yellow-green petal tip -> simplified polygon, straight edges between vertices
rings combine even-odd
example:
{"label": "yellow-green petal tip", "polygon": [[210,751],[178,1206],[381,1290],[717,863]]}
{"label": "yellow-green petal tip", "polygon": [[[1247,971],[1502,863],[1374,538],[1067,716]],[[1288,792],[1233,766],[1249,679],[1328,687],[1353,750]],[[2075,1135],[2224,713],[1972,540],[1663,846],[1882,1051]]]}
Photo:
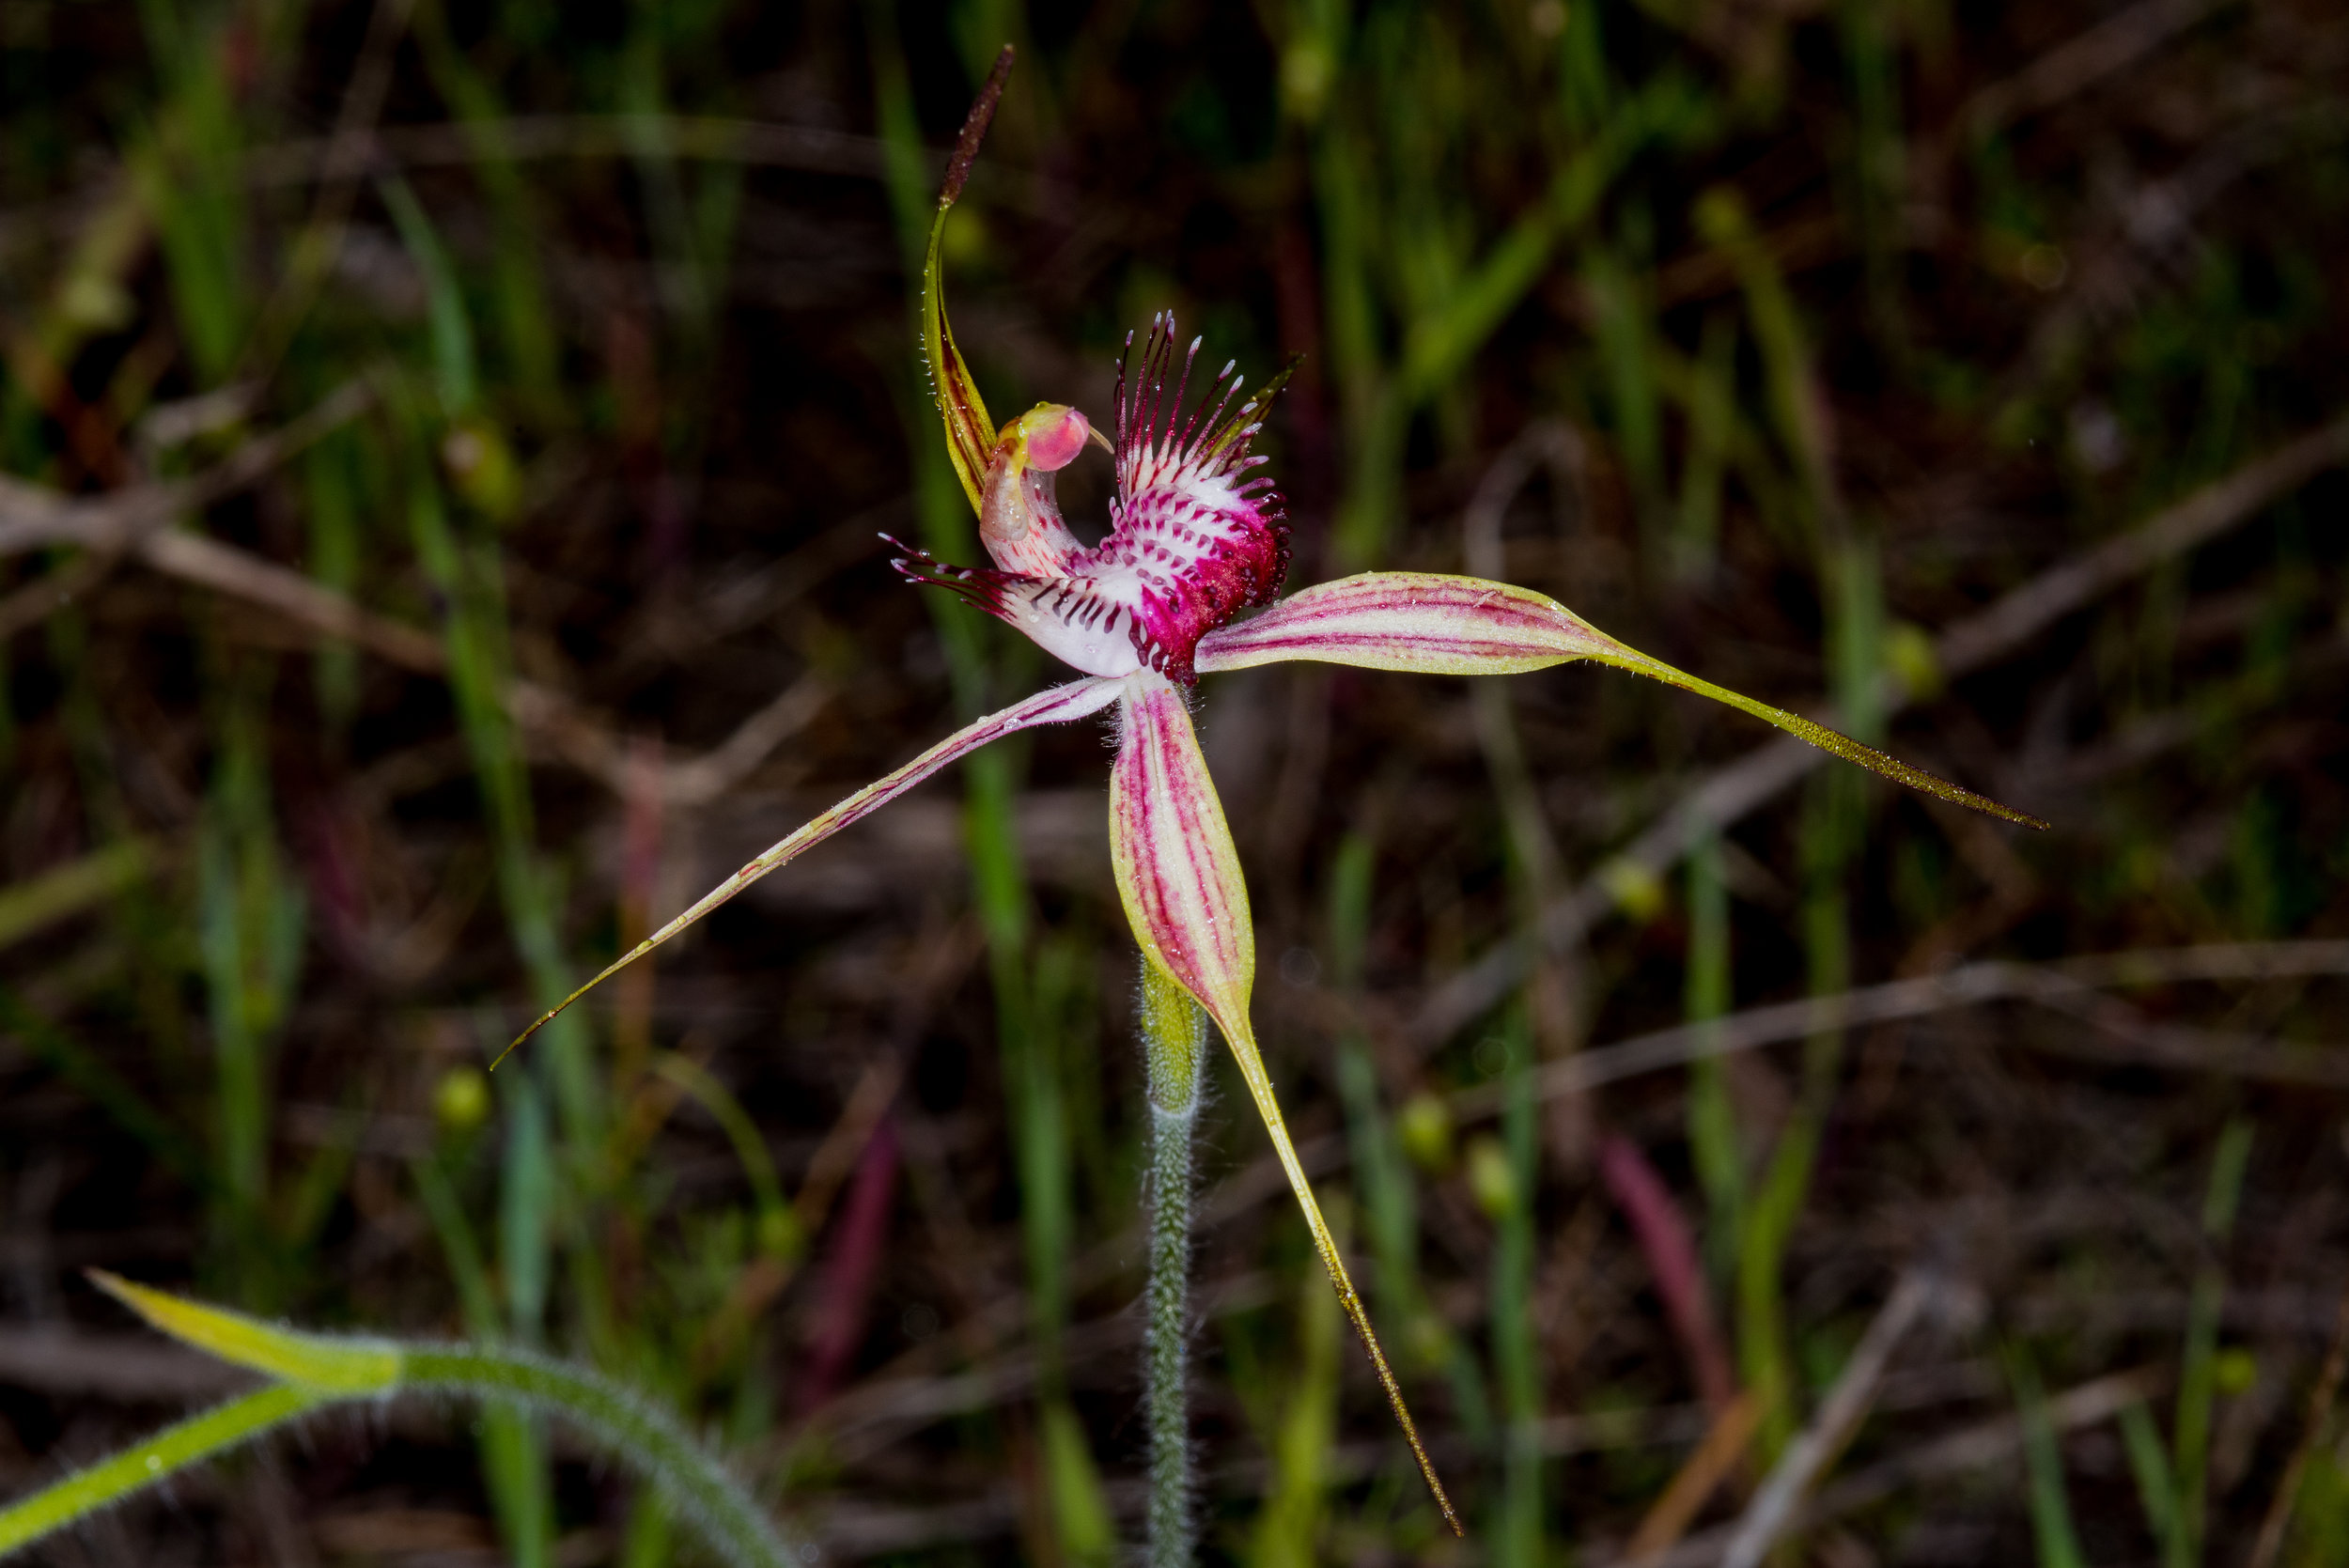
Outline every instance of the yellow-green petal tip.
{"label": "yellow-green petal tip", "polygon": [[137,1284],[103,1270],[90,1269],[86,1277],[161,1332],[216,1358],[280,1380],[326,1392],[354,1394],[390,1391],[400,1383],[404,1360],[397,1348],[378,1341],[324,1336],[288,1330],[236,1312],[199,1303]]}

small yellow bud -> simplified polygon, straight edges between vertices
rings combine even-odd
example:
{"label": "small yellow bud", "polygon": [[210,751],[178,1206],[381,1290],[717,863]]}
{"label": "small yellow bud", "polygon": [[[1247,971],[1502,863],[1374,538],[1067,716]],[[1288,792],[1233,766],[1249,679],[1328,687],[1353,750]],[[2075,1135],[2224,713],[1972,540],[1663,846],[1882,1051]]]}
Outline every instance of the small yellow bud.
{"label": "small yellow bud", "polygon": [[131,294],[116,279],[97,271],[78,271],[70,275],[58,292],[55,303],[60,315],[70,325],[92,333],[112,333],[126,326],[136,317],[137,305]]}
{"label": "small yellow bud", "polygon": [[1719,246],[1728,245],[1743,238],[1748,227],[1744,204],[1735,192],[1725,187],[1712,187],[1702,193],[1694,206],[1693,218],[1700,234],[1707,242]]}
{"label": "small yellow bud", "polygon": [[1490,1218],[1497,1220],[1507,1217],[1517,1206],[1516,1184],[1505,1149],[1496,1137],[1482,1133],[1469,1141],[1466,1153],[1466,1172],[1470,1189],[1479,1207]]}
{"label": "small yellow bud", "polygon": [[1900,622],[1890,628],[1883,640],[1884,660],[1914,699],[1926,702],[1939,694],[1945,683],[1931,635],[1913,623]]}
{"label": "small yellow bud", "polygon": [[442,458],[454,488],[466,502],[493,521],[505,521],[519,509],[521,498],[521,470],[508,442],[495,425],[477,418],[460,422],[450,429],[442,442]]}
{"label": "small yellow bud", "polygon": [[1448,1104],[1439,1096],[1423,1091],[1405,1103],[1396,1113],[1396,1133],[1403,1151],[1421,1169],[1434,1175],[1449,1172],[1455,1160],[1453,1118]]}
{"label": "small yellow bud", "polygon": [[1337,70],[1329,48],[1319,38],[1307,38],[1291,44],[1282,56],[1280,73],[1282,97],[1285,107],[1297,120],[1309,125],[1318,120],[1327,103]]}
{"label": "small yellow bud", "polygon": [[436,1118],[443,1130],[456,1135],[474,1130],[487,1121],[491,1108],[487,1076],[471,1063],[461,1063],[446,1071],[434,1090],[433,1102]]}
{"label": "small yellow bud", "polygon": [[1639,924],[1648,924],[1662,913],[1668,902],[1667,888],[1652,869],[1627,859],[1618,858],[1608,862],[1598,873],[1601,882],[1626,918]]}
{"label": "small yellow bud", "polygon": [[795,1261],[804,1252],[806,1236],[795,1212],[787,1206],[778,1205],[767,1209],[759,1215],[756,1229],[757,1247],[762,1255],[786,1262]]}

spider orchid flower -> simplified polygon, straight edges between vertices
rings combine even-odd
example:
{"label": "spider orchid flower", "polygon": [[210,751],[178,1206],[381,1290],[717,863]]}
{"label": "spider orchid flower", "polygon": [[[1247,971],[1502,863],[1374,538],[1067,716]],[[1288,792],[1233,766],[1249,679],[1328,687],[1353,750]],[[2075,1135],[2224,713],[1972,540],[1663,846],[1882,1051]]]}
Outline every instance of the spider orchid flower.
{"label": "spider orchid flower", "polygon": [[[1278,598],[1290,555],[1282,498],[1250,447],[1284,374],[1250,396],[1227,364],[1186,418],[1183,410],[1200,342],[1190,343],[1176,371],[1173,317],[1159,315],[1137,354],[1129,334],[1114,396],[1112,442],[1073,408],[1047,403],[996,427],[957,349],[941,303],[940,239],[1002,85],[1002,62],[962,132],[931,233],[924,279],[924,343],[950,455],[974,511],[992,567],[953,567],[901,544],[894,567],[915,582],[946,588],[1017,629],[1082,675],[978,721],[850,796],[750,862],[534,1024],[532,1032],[578,996],[685,929],[770,872],[987,744],[1018,731],[1118,709],[1118,743],[1111,773],[1109,828],[1119,896],[1145,960],[1181,986],[1216,1021],[1235,1058],[1330,1278],[1445,1518],[1459,1529],[1297,1155],[1252,1031],[1250,1009],[1255,957],[1249,899],[1232,835],[1190,721],[1189,692],[1202,675],[1290,660],[1441,675],[1517,675],[1579,660],[1617,666],[1719,700],[1895,781],[2015,823],[2046,825],[1808,721],[1681,672],[1607,636],[1545,595],[1468,576],[1369,571]],[[1108,536],[1088,550],[1065,524],[1053,480],[1091,442],[1112,454],[1116,479]]]}

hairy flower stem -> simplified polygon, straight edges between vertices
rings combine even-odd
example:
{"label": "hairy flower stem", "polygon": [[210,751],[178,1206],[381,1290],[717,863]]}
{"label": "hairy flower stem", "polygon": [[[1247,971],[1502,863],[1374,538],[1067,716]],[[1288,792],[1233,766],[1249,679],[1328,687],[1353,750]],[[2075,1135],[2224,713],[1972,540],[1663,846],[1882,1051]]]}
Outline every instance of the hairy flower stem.
{"label": "hairy flower stem", "polygon": [[1191,1143],[1199,1104],[1206,1015],[1185,990],[1155,965],[1144,962],[1142,1026],[1152,1114],[1147,1310],[1144,1364],[1149,1486],[1146,1523],[1147,1561],[1151,1568],[1190,1568],[1195,1549],[1187,1380],[1190,1265],[1191,1250]]}
{"label": "hairy flower stem", "polygon": [[323,1407],[414,1392],[445,1392],[552,1413],[605,1443],[667,1498],[675,1514],[729,1568],[795,1568],[806,1559],[786,1541],[748,1492],[665,1411],[599,1374],[537,1355],[498,1348],[334,1337],[297,1332],[101,1276],[97,1281],[163,1331],[229,1361],[283,1379],[179,1423],[129,1449],[0,1509],[0,1556],[108,1507],[183,1469]]}
{"label": "hairy flower stem", "polygon": [[1154,1111],[1150,1195],[1150,1250],[1145,1376],[1149,1442],[1148,1560],[1152,1568],[1190,1568],[1194,1545],[1190,1506],[1192,1483],[1187,1388],[1191,1154],[1194,1115]]}

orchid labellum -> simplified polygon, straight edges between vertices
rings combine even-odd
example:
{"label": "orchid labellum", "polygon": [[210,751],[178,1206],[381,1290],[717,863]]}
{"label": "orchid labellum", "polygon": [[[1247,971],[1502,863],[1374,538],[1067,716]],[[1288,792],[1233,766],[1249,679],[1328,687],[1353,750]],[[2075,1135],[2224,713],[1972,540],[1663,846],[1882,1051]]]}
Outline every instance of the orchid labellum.
{"label": "orchid labellum", "polygon": [[[945,587],[1019,630],[1082,675],[975,722],[845,800],[754,859],[600,973],[565,1004],[709,913],[762,877],[988,743],[1020,730],[1118,709],[1118,745],[1111,777],[1109,828],[1119,894],[1144,958],[1204,1006],[1228,1042],[1330,1277],[1439,1503],[1458,1529],[1291,1141],[1250,1022],[1254,945],[1249,900],[1235,845],[1191,723],[1188,696],[1200,675],[1295,660],[1444,675],[1520,674],[1580,659],[1618,666],[1723,701],[1845,759],[1940,798],[2022,824],[2045,825],[1797,716],[1694,677],[1623,644],[1545,596],[1497,582],[1430,573],[1366,572],[1278,598],[1290,555],[1282,498],[1250,449],[1281,379],[1251,394],[1227,364],[1186,412],[1198,340],[1177,354],[1173,317],[1160,315],[1137,351],[1130,334],[1114,396],[1111,440],[1076,409],[1049,403],[996,427],[957,349],[941,304],[940,240],[1002,87],[1008,50],[961,132],[932,228],[924,279],[924,344],[951,458],[976,515],[992,567],[952,567],[900,544],[896,568],[917,582]],[[1092,442],[1107,449],[1116,464],[1110,529],[1098,547],[1084,548],[1063,521],[1053,479]]]}

